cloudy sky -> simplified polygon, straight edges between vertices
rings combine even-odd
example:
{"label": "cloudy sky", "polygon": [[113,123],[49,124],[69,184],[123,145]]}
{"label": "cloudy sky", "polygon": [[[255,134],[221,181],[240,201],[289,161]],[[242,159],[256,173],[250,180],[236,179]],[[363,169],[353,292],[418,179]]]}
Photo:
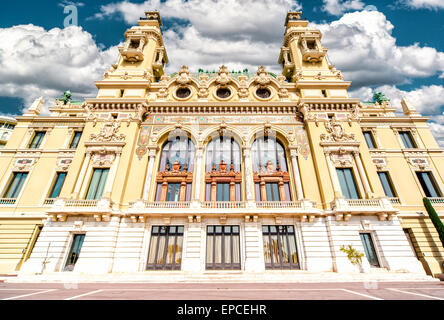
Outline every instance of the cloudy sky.
{"label": "cloudy sky", "polygon": [[[191,70],[216,69],[223,63],[235,70],[256,70],[259,65],[265,65],[271,71],[281,73],[277,60],[283,39],[285,15],[288,10],[302,10],[304,17],[323,32],[323,45],[329,48],[328,55],[335,67],[342,71],[346,80],[352,81],[351,96],[369,101],[375,91],[383,91],[398,108],[404,95],[425,115],[431,116],[430,126],[438,141],[444,146],[444,0],[406,0],[384,1],[359,0],[124,0],[86,1],[50,0],[39,1],[22,0],[3,2],[0,14],[0,115],[19,115],[36,97],[43,96],[46,100],[45,111],[64,90],[71,90],[75,99],[93,97],[96,93],[95,80],[101,79],[104,72],[117,58],[117,47],[124,39],[123,33],[142,16],[145,10],[159,10],[163,20],[163,35],[170,62],[167,68],[168,73],[176,72],[181,65],[188,65]],[[77,9],[77,18],[72,19],[73,5]]]}

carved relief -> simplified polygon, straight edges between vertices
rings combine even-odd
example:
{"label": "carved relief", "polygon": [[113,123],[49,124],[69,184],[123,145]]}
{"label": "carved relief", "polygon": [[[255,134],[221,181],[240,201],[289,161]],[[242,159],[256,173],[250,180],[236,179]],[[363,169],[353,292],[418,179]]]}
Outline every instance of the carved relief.
{"label": "carved relief", "polygon": [[92,156],[92,162],[94,166],[99,167],[110,167],[112,164],[115,158],[115,154],[111,152],[105,151],[107,150],[103,150],[101,151],[95,152]]}
{"label": "carved relief", "polygon": [[90,138],[90,142],[123,142],[125,139],[125,134],[122,134],[118,135],[117,132],[118,131],[120,127],[120,123],[118,121],[114,120],[113,122],[109,123],[104,123],[101,130],[99,134],[91,134]]}
{"label": "carved relief", "polygon": [[219,70],[218,75],[216,79],[216,83],[222,86],[225,86],[232,81],[231,77],[228,70],[226,66],[222,65]]}
{"label": "carved relief", "polygon": [[34,165],[36,161],[35,159],[17,159],[14,165],[13,170],[14,171],[30,171]]}
{"label": "carved relief", "polygon": [[71,166],[72,160],[72,159],[68,158],[70,159],[58,159],[57,164],[56,170],[59,171],[68,171],[70,164]]}
{"label": "carved relief", "polygon": [[327,131],[330,134],[321,134],[320,138],[322,142],[346,142],[355,141],[355,135],[353,134],[349,134],[345,133],[343,126],[340,122],[337,121],[335,117],[333,117],[330,121],[324,122],[325,127]]}
{"label": "carved relief", "polygon": [[190,72],[189,71],[187,66],[182,66],[179,72],[179,74],[176,80],[177,83],[179,83],[179,85],[183,86],[191,82]]}
{"label": "carved relief", "polygon": [[264,86],[268,85],[271,81],[270,76],[263,65],[258,68],[257,74],[254,78],[254,83],[256,83],[260,85],[260,86]]}
{"label": "carved relief", "polygon": [[412,166],[416,168],[421,170],[425,170],[425,169],[429,168],[429,164],[427,160],[428,159],[420,158],[409,158],[408,161],[410,164]]}

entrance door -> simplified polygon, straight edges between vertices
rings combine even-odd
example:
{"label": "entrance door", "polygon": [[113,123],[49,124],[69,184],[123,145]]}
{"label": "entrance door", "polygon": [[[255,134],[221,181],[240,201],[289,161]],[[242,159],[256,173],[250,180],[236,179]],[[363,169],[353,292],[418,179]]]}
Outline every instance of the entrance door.
{"label": "entrance door", "polygon": [[182,247],[184,230],[184,226],[153,226],[152,229],[147,265],[146,270],[180,270],[182,257]]}
{"label": "entrance door", "polygon": [[364,248],[365,254],[368,260],[370,265],[373,267],[380,267],[380,266],[374,246],[371,235],[370,233],[360,233],[361,240]]}
{"label": "entrance door", "polygon": [[294,226],[282,226],[263,226],[263,237],[264,249],[265,265],[266,269],[300,269],[298,260],[296,243]]}
{"label": "entrance door", "polygon": [[71,247],[66,264],[65,265],[64,271],[73,271],[76,263],[79,257],[82,246],[84,241],[85,235],[86,234],[74,234],[73,239],[73,241]]}
{"label": "entrance door", "polygon": [[211,270],[216,270],[229,269],[227,270],[241,269],[240,258],[240,249],[239,226],[207,226],[207,240],[206,263],[206,269]]}

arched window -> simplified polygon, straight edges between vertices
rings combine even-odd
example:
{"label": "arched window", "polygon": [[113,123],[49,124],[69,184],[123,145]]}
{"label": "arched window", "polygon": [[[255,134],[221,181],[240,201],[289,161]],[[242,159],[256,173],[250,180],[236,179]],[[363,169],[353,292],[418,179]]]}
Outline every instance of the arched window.
{"label": "arched window", "polygon": [[191,190],[193,177],[194,161],[194,153],[195,149],[193,143],[187,134],[182,130],[175,130],[174,134],[170,134],[168,141],[163,145],[160,158],[160,162],[157,177],[157,184],[156,201],[171,201],[175,202],[180,201],[191,201]]}
{"label": "arched window", "polygon": [[290,182],[285,150],[282,144],[273,136],[264,136],[256,138],[252,146],[252,157],[255,187],[256,201],[291,201]]}
{"label": "arched window", "polygon": [[241,174],[241,157],[239,144],[230,136],[216,136],[208,143],[206,155],[206,162],[205,166],[206,170],[206,174],[205,178],[206,184],[205,197],[206,201],[241,201],[241,183],[242,179]]}

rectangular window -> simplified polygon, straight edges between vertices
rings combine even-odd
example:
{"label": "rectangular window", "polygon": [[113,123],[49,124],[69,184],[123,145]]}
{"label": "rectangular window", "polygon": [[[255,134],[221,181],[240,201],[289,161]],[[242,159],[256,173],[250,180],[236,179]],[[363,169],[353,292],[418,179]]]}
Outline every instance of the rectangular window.
{"label": "rectangular window", "polygon": [[43,131],[41,132],[35,132],[34,136],[30,143],[28,148],[33,149],[38,149],[40,146],[42,142],[45,135],[45,132]]}
{"label": "rectangular window", "polygon": [[83,243],[84,242],[85,234],[75,234],[73,237],[73,241],[69,253],[68,258],[65,265],[64,271],[73,271],[76,263],[78,260]]}
{"label": "rectangular window", "polygon": [[96,168],[94,171],[90,184],[87,194],[86,199],[93,200],[97,200],[101,198],[104,190],[105,185],[109,171],[109,168],[105,169]]}
{"label": "rectangular window", "polygon": [[378,175],[384,190],[386,196],[390,198],[392,198],[396,197],[393,186],[390,179],[388,172],[378,172]]}
{"label": "rectangular window", "polygon": [[184,230],[184,226],[153,226],[152,228],[151,239],[149,249],[147,266],[147,270],[180,270],[182,257],[182,246]]}
{"label": "rectangular window", "polygon": [[11,180],[8,185],[8,186],[3,195],[3,198],[8,199],[17,199],[28,175],[28,172],[14,172]]}
{"label": "rectangular window", "polygon": [[53,185],[50,193],[49,196],[50,199],[54,199],[58,197],[60,193],[62,187],[64,183],[67,173],[65,172],[58,172],[57,175],[56,179]]}
{"label": "rectangular window", "polygon": [[368,148],[370,149],[374,149],[376,148],[376,144],[372,133],[371,131],[365,131],[363,132]]}
{"label": "rectangular window", "polygon": [[217,201],[230,201],[230,184],[228,183],[218,183],[217,186]]}
{"label": "rectangular window", "polygon": [[360,233],[360,237],[364,248],[365,254],[368,260],[370,265],[373,267],[380,267],[375,248],[373,243],[372,238],[370,233]]}
{"label": "rectangular window", "polygon": [[82,135],[82,132],[78,131],[76,132],[75,132],[72,140],[70,144],[70,149],[75,149],[77,148]]}
{"label": "rectangular window", "polygon": [[181,184],[179,183],[169,183],[167,189],[167,196],[166,201],[169,201],[176,202],[180,201],[180,194]]}
{"label": "rectangular window", "polygon": [[419,258],[414,245],[413,242],[411,234],[411,229],[407,228],[404,228],[403,230],[408,241],[411,248],[414,253],[416,258],[419,259]]}
{"label": "rectangular window", "polygon": [[241,269],[240,256],[240,245],[239,226],[207,226],[207,241],[206,264],[206,268],[211,270],[220,269]]}
{"label": "rectangular window", "polygon": [[277,183],[266,183],[266,191],[267,201],[280,201],[279,184]]}
{"label": "rectangular window", "polygon": [[416,172],[419,181],[426,196],[427,197],[440,197],[442,196],[440,191],[434,178],[431,173],[432,172]]}
{"label": "rectangular window", "polygon": [[360,198],[358,190],[354,176],[351,168],[336,168],[338,177],[341,187],[343,195],[346,199],[358,199]]}
{"label": "rectangular window", "polygon": [[416,148],[416,146],[414,143],[411,133],[408,131],[400,131],[399,134],[403,143],[405,148]]}
{"label": "rectangular window", "polygon": [[264,251],[265,265],[266,269],[299,269],[294,226],[284,226],[278,225],[276,226],[263,226],[263,237]]}

